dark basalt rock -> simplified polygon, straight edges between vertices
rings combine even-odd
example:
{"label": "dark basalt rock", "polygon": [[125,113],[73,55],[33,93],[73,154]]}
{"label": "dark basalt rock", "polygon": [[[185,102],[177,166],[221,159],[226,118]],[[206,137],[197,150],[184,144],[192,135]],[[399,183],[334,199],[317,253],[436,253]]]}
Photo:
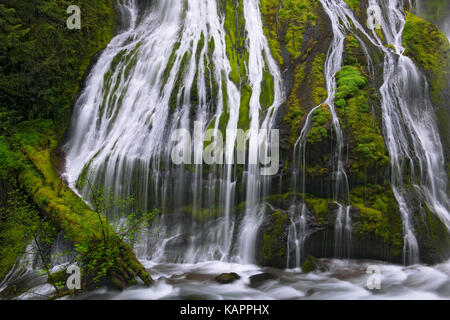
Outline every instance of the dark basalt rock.
{"label": "dark basalt rock", "polygon": [[269,280],[273,280],[278,278],[277,276],[271,273],[260,273],[262,274],[257,274],[250,277],[250,282],[249,286],[253,288],[255,288],[259,286],[265,282]]}
{"label": "dark basalt rock", "polygon": [[241,278],[239,275],[233,272],[229,273],[224,273],[214,278],[214,281],[221,284],[228,284],[232,283]]}

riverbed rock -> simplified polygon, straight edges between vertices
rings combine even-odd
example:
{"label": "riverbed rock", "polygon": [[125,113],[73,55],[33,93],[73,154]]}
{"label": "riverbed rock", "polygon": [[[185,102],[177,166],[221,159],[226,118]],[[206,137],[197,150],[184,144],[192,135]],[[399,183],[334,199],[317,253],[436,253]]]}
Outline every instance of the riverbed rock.
{"label": "riverbed rock", "polygon": [[265,282],[270,280],[274,280],[278,278],[279,277],[274,274],[265,272],[266,273],[257,274],[250,277],[250,282],[249,286],[253,288],[255,288],[259,286]]}
{"label": "riverbed rock", "polygon": [[236,273],[233,272],[229,273],[224,273],[214,278],[214,281],[221,284],[229,284],[234,282],[240,279],[241,277]]}

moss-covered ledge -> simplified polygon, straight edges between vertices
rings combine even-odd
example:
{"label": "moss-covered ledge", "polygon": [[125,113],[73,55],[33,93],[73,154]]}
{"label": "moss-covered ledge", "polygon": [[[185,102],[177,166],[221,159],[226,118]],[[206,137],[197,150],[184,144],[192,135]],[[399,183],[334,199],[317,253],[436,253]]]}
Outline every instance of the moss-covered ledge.
{"label": "moss-covered ledge", "polygon": [[[450,44],[445,34],[441,31],[433,24],[422,19],[411,13],[407,13],[403,36],[403,45],[405,48],[405,54],[411,58],[420,68],[426,76],[429,84],[430,96],[433,104],[436,108],[437,119],[445,156],[447,173],[450,177],[450,127],[448,124],[450,120],[450,105],[448,102],[450,98]],[[450,191],[450,179],[449,181],[449,193]]]}
{"label": "moss-covered ledge", "polygon": [[[19,147],[25,158],[25,164],[19,174],[19,181],[22,187],[31,197],[35,205],[57,226],[64,232],[69,240],[73,241],[76,247],[81,244],[89,244],[89,250],[104,250],[103,246],[98,245],[103,241],[102,233],[107,227],[108,239],[108,246],[117,250],[117,255],[108,263],[113,264],[106,275],[106,281],[123,288],[129,285],[135,284],[135,277],[139,277],[146,285],[151,285],[153,281],[151,277],[136,257],[130,246],[120,239],[111,226],[107,225],[106,219],[92,211],[87,204],[74,193],[59,177],[52,160],[52,154],[58,146],[56,135],[52,128],[51,123],[38,121],[23,124],[13,139],[19,143]],[[96,278],[96,274],[90,274],[89,277]],[[100,266],[104,261],[97,261]],[[92,254],[92,252],[86,252],[85,255]],[[94,266],[91,271],[96,271]]]}

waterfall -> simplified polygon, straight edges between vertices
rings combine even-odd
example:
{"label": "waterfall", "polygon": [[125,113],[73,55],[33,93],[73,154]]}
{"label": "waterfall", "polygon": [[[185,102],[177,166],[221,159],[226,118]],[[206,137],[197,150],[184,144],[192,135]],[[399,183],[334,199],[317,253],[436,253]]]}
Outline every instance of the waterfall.
{"label": "waterfall", "polygon": [[[386,42],[394,47],[394,52],[380,45],[385,54],[384,71],[384,83],[380,90],[382,97],[383,130],[391,160],[391,172],[392,186],[402,214],[405,237],[404,259],[406,263],[418,263],[418,246],[411,223],[411,216],[417,207],[408,197],[408,193],[414,192],[419,200],[440,218],[450,230],[449,202],[447,195],[447,177],[444,167],[444,160],[443,151],[435,119],[434,109],[428,94],[428,85],[426,80],[411,60],[403,54],[405,50],[402,45],[402,34],[405,21],[403,10],[403,1],[390,1],[388,5],[371,0],[371,4],[377,4],[387,12],[386,19],[381,19],[382,29],[386,38]],[[374,31],[373,36],[382,43]],[[413,188],[408,186],[408,178]],[[406,168],[410,170],[409,177]]]}
{"label": "waterfall", "polygon": [[[255,0],[244,0],[244,7],[247,36],[247,44],[249,53],[248,70],[248,76],[252,93],[250,101],[250,126],[249,149],[248,153],[249,157],[249,164],[247,170],[247,183],[245,216],[242,225],[239,255],[243,263],[252,263],[255,255],[256,238],[257,232],[265,214],[264,205],[260,205],[259,200],[264,194],[265,185],[268,179],[261,179],[259,166],[255,164],[261,147],[264,147],[259,140],[259,133],[261,128],[265,133],[273,127],[273,116],[282,102],[283,97],[281,89],[281,75],[275,62],[271,55],[267,40],[264,35],[263,30],[263,26],[260,14],[259,1]],[[274,102],[268,109],[261,125],[260,114],[262,107],[260,103],[261,87],[263,80],[263,72],[266,66],[274,79]],[[263,150],[266,155],[268,150]],[[268,149],[268,143],[264,145]]]}
{"label": "waterfall", "polygon": [[[381,97],[382,124],[385,141],[391,161],[391,179],[392,187],[402,217],[404,237],[404,263],[409,264],[417,263],[419,259],[418,243],[414,233],[412,217],[417,210],[417,202],[429,209],[441,219],[450,231],[449,201],[447,195],[447,177],[444,167],[444,158],[433,107],[429,97],[427,81],[414,64],[411,59],[404,55],[404,49],[402,45],[402,34],[405,23],[404,6],[403,0],[391,1],[369,0],[369,6],[377,6],[384,13],[377,16],[385,39],[385,45],[374,29],[368,30],[360,24],[346,3],[341,0],[320,0],[332,23],[334,38],[329,53],[326,65],[329,96],[326,103],[331,106],[335,91],[334,76],[342,62],[343,38],[347,29],[356,35],[355,30],[365,36],[367,40],[384,54],[384,65],[383,84],[380,89]],[[345,215],[343,207],[339,206],[338,217],[336,223],[336,237],[340,229],[345,229],[341,218],[349,216],[348,210]],[[298,141],[299,150],[304,150],[305,133],[311,125],[311,112]],[[339,152],[339,132],[335,126],[338,142]],[[336,250],[342,250],[342,246],[336,244]],[[343,175],[338,162],[337,170]],[[386,43],[395,49],[387,48]],[[369,62],[371,57],[367,56]]]}
{"label": "waterfall", "polygon": [[[77,101],[65,149],[67,154],[65,175],[71,187],[88,201],[90,191],[88,181],[112,190],[116,197],[135,196],[136,202],[130,210],[148,211],[157,208],[161,211],[148,235],[134,247],[139,257],[172,262],[195,262],[209,260],[235,261],[254,264],[258,232],[267,214],[267,205],[261,200],[268,194],[271,178],[261,175],[260,155],[269,153],[275,116],[284,99],[282,78],[263,31],[259,0],[242,0],[242,21],[245,25],[244,62],[238,64],[240,80],[233,77],[233,63],[227,53],[227,33],[224,14],[216,1],[200,0],[157,0],[148,8],[140,8],[135,0],[119,1],[119,11],[125,20],[125,26],[98,58]],[[403,221],[405,263],[417,263],[419,255],[413,220],[418,201],[423,210],[428,208],[440,218],[450,230],[449,204],[443,154],[426,80],[411,60],[403,54],[402,33],[405,20],[402,0],[393,1],[369,0],[369,5],[380,7],[379,23],[384,36],[383,41],[374,30],[360,24],[344,0],[319,0],[331,23],[333,36],[324,67],[328,97],[309,112],[294,149],[294,173],[292,186],[295,196],[289,210],[288,251],[287,265],[300,267],[304,244],[308,234],[308,209],[306,205],[306,168],[307,136],[311,129],[313,114],[318,108],[325,107],[330,111],[335,142],[332,152],[332,200],[335,204],[334,255],[340,258],[351,258],[352,220],[344,152],[345,138],[334,102],[337,87],[336,75],[342,67],[345,38],[351,32],[359,41],[367,56],[369,72],[374,72],[367,45],[377,48],[384,56],[383,84],[380,88],[381,100],[382,129],[391,162],[391,184]],[[248,120],[248,131],[244,137],[247,163],[242,166],[236,162],[239,129],[243,114]],[[207,143],[223,152],[223,160],[207,167],[203,162],[203,150]],[[262,106],[263,84],[268,74],[273,84],[273,102]],[[181,145],[182,158],[193,160],[190,164],[179,165],[172,162],[173,150]],[[181,137],[179,146],[171,137],[181,130],[192,140]],[[239,213],[236,208],[238,204],[245,204]],[[218,141],[225,137],[223,149]],[[243,104],[249,91],[248,105]],[[107,213],[114,216],[117,211]]]}
{"label": "waterfall", "polygon": [[[270,147],[270,135],[262,142],[258,132],[273,127],[273,118],[283,98],[280,72],[272,57],[264,34],[257,1],[244,1],[244,15],[247,35],[246,48],[249,58],[244,73],[251,89],[249,108],[250,129],[246,140],[248,163],[244,176],[246,208],[241,227],[236,229],[236,213],[238,170],[233,161],[236,151],[238,123],[241,111],[241,84],[231,80],[232,67],[227,52],[226,34],[224,19],[215,1],[203,0],[158,0],[144,12],[138,8],[137,1],[119,1],[121,14],[128,19],[127,28],[115,37],[101,55],[89,76],[85,88],[77,100],[68,140],[64,148],[67,153],[67,165],[66,178],[71,186],[88,200],[90,191],[86,181],[109,188],[119,197],[135,196],[136,202],[133,209],[147,211],[157,207],[161,212],[147,238],[135,247],[139,257],[177,262],[194,262],[214,259],[231,260],[234,240],[238,259],[249,263],[253,262],[256,233],[264,215],[260,200],[266,179],[261,178],[256,156]],[[171,161],[172,151],[176,145],[170,138],[178,130],[185,130],[193,141],[183,143],[182,155],[194,159],[191,165],[174,165]],[[225,135],[224,161],[211,166],[203,165],[203,148],[206,141],[220,149],[217,141]],[[268,72],[273,80],[273,104],[265,109],[260,105],[261,87],[264,72]],[[207,129],[213,129],[214,135],[206,136]]]}

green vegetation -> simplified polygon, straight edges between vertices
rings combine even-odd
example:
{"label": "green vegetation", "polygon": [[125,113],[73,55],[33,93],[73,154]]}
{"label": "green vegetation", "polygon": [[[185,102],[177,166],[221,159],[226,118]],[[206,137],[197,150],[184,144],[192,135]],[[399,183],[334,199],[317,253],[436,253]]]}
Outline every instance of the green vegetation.
{"label": "green vegetation", "polygon": [[40,218],[38,210],[29,203],[29,199],[22,193],[20,189],[11,189],[6,196],[5,201],[1,203],[0,214],[0,279],[3,279],[6,274],[20,256],[24,253],[26,245],[32,236],[31,230],[35,229],[40,223]]}
{"label": "green vegetation", "polygon": [[343,117],[346,128],[351,131],[351,140],[355,146],[350,150],[353,161],[351,171],[357,174],[361,173],[364,177],[367,170],[371,168],[380,168],[385,167],[389,164],[389,160],[383,139],[378,125],[374,120],[373,115],[371,111],[368,93],[367,80],[361,73],[357,67],[351,66],[345,66],[337,73],[337,82],[336,105],[339,109],[339,114]]}
{"label": "green vegetation", "polygon": [[79,85],[92,56],[107,45],[114,32],[115,20],[113,0],[81,0],[76,3],[82,10],[82,30],[69,30],[66,26],[68,2],[61,0],[50,1],[38,0],[31,2],[4,0],[0,6],[0,122],[2,126],[0,133],[23,120],[30,120],[38,118],[50,118],[56,120],[64,127],[70,117],[70,107],[78,90]]}
{"label": "green vegetation", "polygon": [[[71,190],[61,181],[53,167],[57,167],[56,159],[52,158],[52,153],[57,145],[56,134],[50,121],[35,121],[17,125],[10,139],[10,148],[7,152],[9,158],[19,157],[20,161],[16,162],[18,166],[16,174],[10,176],[10,182],[15,180],[21,191],[27,194],[33,204],[61,230],[65,233],[66,237],[74,242],[84,264],[87,268],[86,275],[97,274],[93,276],[94,283],[109,277],[123,286],[134,280],[134,275],[138,276],[146,283],[151,284],[151,278],[136,258],[131,249],[99,213],[105,211],[97,205],[93,211]],[[131,215],[131,221],[135,221],[137,216]],[[119,206],[116,201],[114,206]],[[106,232],[109,237],[104,237]],[[111,250],[106,250],[106,245]],[[142,215],[147,218],[151,216]]]}
{"label": "green vegetation", "polygon": [[331,127],[332,116],[330,111],[328,105],[325,104],[316,109],[313,113],[312,121],[313,125],[307,137],[308,144],[314,144],[322,142],[324,139],[328,138],[328,133]]}
{"label": "green vegetation", "polygon": [[284,260],[286,253],[286,243],[280,239],[280,235],[285,231],[288,221],[288,215],[280,211],[272,212],[272,217],[273,223],[270,228],[270,229],[263,233],[263,241],[262,252],[265,263],[276,263],[280,260]]}
{"label": "green vegetation", "polygon": [[[314,28],[317,17],[314,11],[319,5],[317,1],[305,0],[261,0],[261,11],[265,21],[265,33],[269,41],[270,48],[273,55],[280,65],[287,64],[291,61],[300,57],[302,53],[302,48],[304,44],[304,39],[303,34],[308,23]],[[289,60],[284,61],[282,55],[284,50],[289,54]]]}
{"label": "green vegetation", "polygon": [[[114,2],[109,0],[78,1],[82,14],[82,30],[69,30],[66,26],[68,4],[63,0],[51,1],[37,0],[31,3],[5,0],[0,5],[0,168],[0,246],[2,251],[0,262],[0,280],[24,251],[27,243],[41,231],[45,216],[59,230],[63,231],[68,239],[75,243],[85,264],[97,276],[87,277],[96,280],[107,278],[123,286],[133,281],[135,275],[150,285],[151,279],[130,248],[114,231],[103,218],[94,213],[85,203],[62,182],[56,169],[59,165],[56,153],[59,140],[67,127],[71,106],[92,56],[106,46],[113,35],[115,26]],[[105,227],[108,231],[108,250],[101,234]]]}
{"label": "green vegetation", "polygon": [[352,10],[359,11],[360,7],[360,0],[345,0],[349,6]]}
{"label": "green vegetation", "polygon": [[214,282],[215,281],[221,284],[227,284],[232,283],[240,279],[241,277],[237,274],[233,272],[229,273],[224,273],[214,278]]}
{"label": "green vegetation", "polygon": [[295,79],[294,86],[292,92],[287,99],[286,104],[288,106],[288,110],[285,115],[284,121],[289,127],[289,134],[290,132],[289,141],[290,145],[294,145],[298,138],[301,126],[302,117],[304,116],[304,112],[301,107],[301,103],[298,94],[299,90],[304,78],[304,67],[300,65],[296,67],[295,75]]}
{"label": "green vegetation", "polygon": [[308,78],[308,84],[312,91],[312,98],[315,104],[318,105],[326,99],[328,94],[325,88],[326,87],[326,83],[324,75],[324,67],[326,58],[326,54],[322,53],[322,54],[316,56],[312,64],[312,68],[310,74]]}
{"label": "green vegetation", "polygon": [[[250,86],[246,78],[246,67],[248,64],[248,53],[246,49],[246,39],[247,35],[245,29],[245,21],[242,1],[234,0],[229,1],[221,0],[222,10],[225,16],[224,25],[226,33],[226,53],[231,65],[231,69],[230,78],[241,91],[241,96],[238,127],[245,130],[249,129],[249,105],[252,93]],[[220,128],[225,128],[226,124],[225,122],[229,117],[226,82],[223,80],[224,110],[221,120],[221,124]],[[270,78],[265,73],[265,83],[266,89],[273,89]],[[267,93],[262,102],[269,103],[273,93]]]}
{"label": "green vegetation", "polygon": [[307,197],[305,201],[307,205],[307,207],[311,209],[314,213],[318,224],[321,225],[327,222],[328,216],[327,218],[328,208],[328,201],[325,199],[316,198],[312,197]]}
{"label": "green vegetation", "polygon": [[[59,144],[68,124],[71,106],[93,56],[106,46],[113,35],[115,23],[114,0],[78,0],[82,13],[82,30],[68,30],[65,25],[67,17],[67,0],[38,0],[26,2],[3,0],[0,6],[0,281],[34,238],[50,246],[57,233],[62,232],[73,242],[86,276],[84,287],[107,280],[120,288],[135,283],[135,275],[148,284],[153,282],[130,248],[140,227],[149,224],[157,212],[131,212],[124,227],[113,226],[103,213],[109,210],[105,205],[124,211],[133,199],[118,199],[92,187],[92,207],[87,206],[59,177]],[[285,149],[290,153],[310,110],[319,105],[312,117],[312,126],[307,138],[308,147],[306,176],[310,189],[305,197],[306,206],[314,213],[316,229],[328,231],[333,205],[327,187],[320,187],[315,184],[330,184],[333,159],[330,151],[335,144],[329,106],[323,103],[327,96],[324,65],[331,36],[330,27],[319,2],[315,0],[260,0],[264,29],[273,56],[282,70],[288,92],[282,118],[287,138]],[[371,244],[369,254],[380,246],[389,248],[389,258],[401,256],[403,244],[402,221],[387,175],[389,160],[381,132],[377,97],[378,81],[368,75],[364,53],[355,36],[348,36],[345,43],[344,66],[336,75],[337,87],[335,102],[345,139],[346,170],[349,175],[354,240]],[[450,143],[448,99],[450,68],[450,46],[446,37],[433,25],[408,12],[403,37],[405,53],[419,65],[429,79],[431,99],[436,106],[446,157],[450,157]],[[248,61],[243,4],[240,0],[223,0],[218,3],[224,19],[226,50],[231,66],[230,78],[241,93],[238,127],[246,130],[249,126],[249,107],[252,91],[246,78]],[[205,65],[208,95],[212,110],[216,107],[220,89],[223,94],[224,110],[219,120],[219,127],[223,132],[229,118],[227,87],[223,80],[221,89],[214,76],[212,57],[216,43],[202,35],[195,52],[187,52],[182,58],[176,55],[181,43],[175,44],[165,71],[165,82],[172,73],[177,77],[170,101],[171,108],[176,108],[184,74],[191,57],[199,61],[201,48],[208,48]],[[281,209],[277,209],[266,218],[260,251],[264,263],[284,266],[286,254],[286,232],[290,216]],[[431,257],[437,256],[450,242],[444,226],[429,209],[418,207],[421,214],[414,217],[419,240]],[[117,92],[121,74],[130,75],[136,63],[138,46],[133,50],[120,52],[114,59],[110,71],[105,76],[105,97],[112,96],[110,102],[104,99],[101,111],[112,117],[111,107],[123,97]],[[274,102],[274,81],[265,62],[260,100],[263,112]],[[223,210],[220,206],[198,209],[197,221],[202,223],[221,214]],[[264,200],[286,205],[292,198],[304,196],[284,189],[283,194],[269,196]],[[62,285],[61,274],[49,275],[50,263],[38,247],[49,280],[58,291]],[[304,272],[310,272],[318,266],[315,257],[308,257],[302,266]],[[358,0],[345,0],[358,15],[363,4]],[[198,99],[196,74],[190,101],[195,105]],[[193,212],[192,206],[184,206],[180,212]],[[235,279],[234,275],[223,275],[224,282]],[[245,202],[233,209],[241,212]],[[374,53],[375,69],[380,62]],[[240,167],[236,176],[244,174]],[[285,169],[291,164],[287,158]],[[173,71],[176,61],[180,65]]]}
{"label": "green vegetation", "polygon": [[409,56],[424,69],[430,81],[430,94],[434,104],[440,106],[443,102],[445,90],[450,74],[450,45],[448,40],[444,33],[439,30],[436,26],[418,17],[409,12],[406,17],[406,22],[403,34],[403,44],[406,49],[405,54]]}
{"label": "green vegetation", "polygon": [[230,61],[232,70],[230,77],[238,87],[245,77],[245,66],[248,61],[248,54],[245,49],[245,42],[246,38],[244,14],[242,1],[233,0],[229,1],[222,0],[222,5],[225,16],[226,43],[227,47],[227,55]]}
{"label": "green vegetation", "polygon": [[[403,34],[403,45],[406,47],[405,54],[412,58],[421,68],[425,73],[429,82],[430,94],[433,104],[437,107],[436,111],[438,124],[445,153],[447,173],[450,177],[450,128],[448,124],[450,120],[450,110],[448,100],[450,97],[450,44],[444,33],[439,30],[436,26],[408,12],[406,19],[406,23]],[[434,1],[434,7],[438,2]],[[449,181],[449,191],[450,189],[450,179]]]}
{"label": "green vegetation", "polygon": [[309,273],[315,271],[318,267],[318,262],[316,258],[312,256],[308,256],[302,264],[301,268],[304,273]]}
{"label": "green vegetation", "polygon": [[389,186],[372,185],[368,185],[355,188],[351,190],[350,199],[352,205],[360,210],[359,226],[355,234],[362,239],[369,239],[375,236],[377,238],[388,247],[390,248],[392,256],[400,256],[403,248],[403,231],[402,222],[394,196]]}

